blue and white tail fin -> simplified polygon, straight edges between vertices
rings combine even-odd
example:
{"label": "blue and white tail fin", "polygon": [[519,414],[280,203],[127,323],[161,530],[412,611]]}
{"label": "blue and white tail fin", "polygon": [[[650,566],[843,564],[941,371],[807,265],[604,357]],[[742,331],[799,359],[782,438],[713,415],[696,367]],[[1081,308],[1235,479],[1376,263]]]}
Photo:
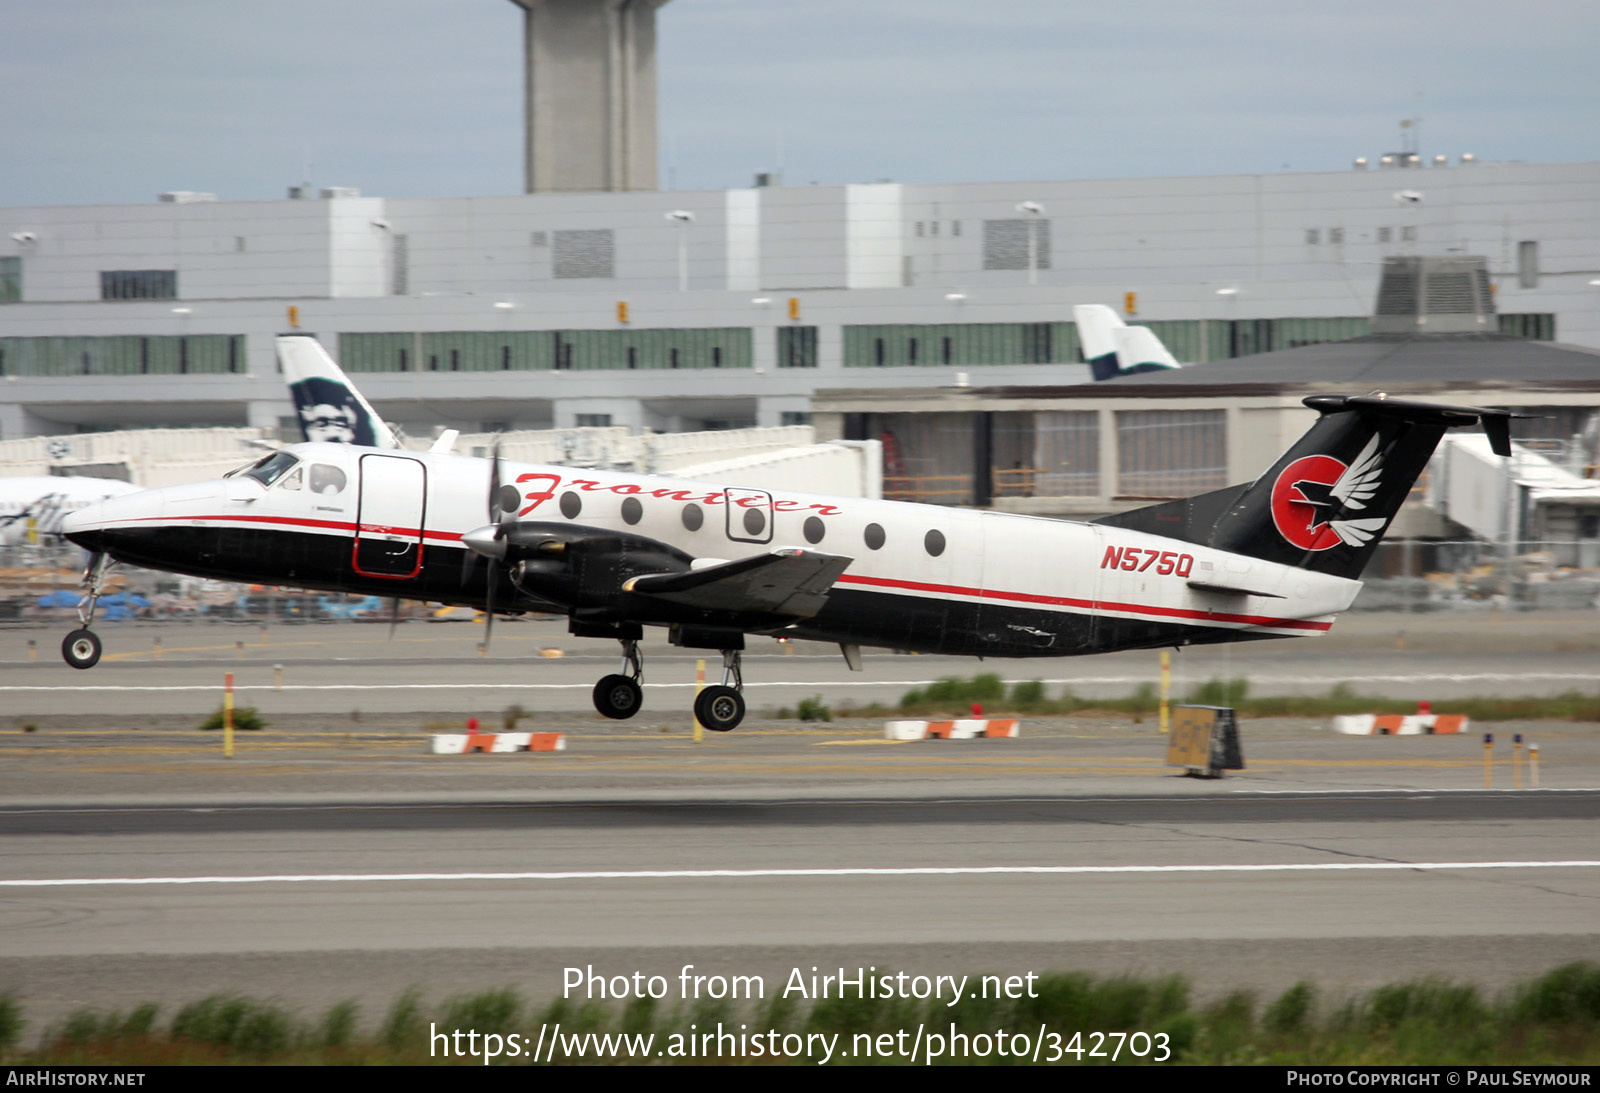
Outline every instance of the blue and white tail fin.
{"label": "blue and white tail fin", "polygon": [[1091,370],[1094,380],[1100,381],[1112,378],[1119,374],[1116,332],[1127,328],[1120,317],[1107,305],[1074,305],[1074,318],[1083,355]]}
{"label": "blue and white tail fin", "polygon": [[1084,356],[1089,365],[1094,380],[1101,381],[1121,376],[1180,367],[1178,362],[1148,327],[1126,325],[1113,309],[1105,305],[1091,305],[1074,306],[1074,316]]}
{"label": "blue and white tail fin", "polygon": [[284,335],[277,338],[277,352],[300,420],[302,432],[307,441],[339,442],[377,448],[398,448],[402,446],[391,428],[380,418],[318,341],[309,335]]}
{"label": "blue and white tail fin", "polygon": [[1122,327],[1114,332],[1117,349],[1117,357],[1120,373],[1124,375],[1178,368],[1180,364],[1150,329],[1143,326]]}

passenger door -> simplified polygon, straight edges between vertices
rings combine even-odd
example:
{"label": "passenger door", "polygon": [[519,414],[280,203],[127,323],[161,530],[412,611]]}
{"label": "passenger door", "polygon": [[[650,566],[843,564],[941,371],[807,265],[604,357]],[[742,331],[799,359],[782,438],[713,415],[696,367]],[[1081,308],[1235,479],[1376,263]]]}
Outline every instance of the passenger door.
{"label": "passenger door", "polygon": [[363,576],[396,579],[412,578],[420,574],[422,563],[422,542],[426,505],[426,470],[424,464],[414,459],[384,455],[364,455],[360,462],[360,495],[353,559],[354,571]]}

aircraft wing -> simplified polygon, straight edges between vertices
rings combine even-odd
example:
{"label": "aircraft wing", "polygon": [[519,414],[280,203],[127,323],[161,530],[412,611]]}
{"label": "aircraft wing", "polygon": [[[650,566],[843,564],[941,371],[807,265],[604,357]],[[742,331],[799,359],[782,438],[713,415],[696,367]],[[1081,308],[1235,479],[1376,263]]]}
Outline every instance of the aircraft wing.
{"label": "aircraft wing", "polygon": [[622,590],[704,610],[724,612],[776,614],[802,618],[813,617],[822,607],[833,584],[851,562],[852,558],[793,548],[783,548],[761,555],[720,563],[685,572],[648,575],[630,578]]}

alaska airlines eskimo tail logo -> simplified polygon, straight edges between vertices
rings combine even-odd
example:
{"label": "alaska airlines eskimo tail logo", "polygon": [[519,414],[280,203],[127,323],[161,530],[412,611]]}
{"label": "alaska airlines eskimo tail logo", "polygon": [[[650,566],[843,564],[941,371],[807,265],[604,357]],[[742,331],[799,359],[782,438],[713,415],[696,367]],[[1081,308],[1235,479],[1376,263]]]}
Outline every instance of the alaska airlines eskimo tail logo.
{"label": "alaska airlines eskimo tail logo", "polygon": [[302,431],[307,441],[345,443],[363,446],[376,446],[374,427],[356,397],[346,385],[321,377],[313,376],[289,385],[302,423]]}
{"label": "alaska airlines eskimo tail logo", "polygon": [[1351,518],[1351,514],[1364,510],[1380,485],[1383,460],[1377,449],[1379,440],[1376,433],[1350,465],[1328,455],[1311,455],[1294,461],[1278,475],[1271,492],[1271,510],[1276,529],[1290,543],[1305,550],[1322,551],[1341,544],[1359,548],[1380,533],[1389,520],[1386,516]]}

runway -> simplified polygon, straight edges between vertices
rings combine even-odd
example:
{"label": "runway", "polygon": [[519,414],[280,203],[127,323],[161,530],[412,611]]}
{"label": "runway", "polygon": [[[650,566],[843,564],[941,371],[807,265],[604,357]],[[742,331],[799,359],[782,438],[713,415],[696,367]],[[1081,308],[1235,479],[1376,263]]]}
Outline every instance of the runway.
{"label": "runway", "polygon": [[[232,672],[241,701],[283,714],[455,712],[471,707],[480,717],[514,703],[539,712],[589,712],[592,684],[617,666],[617,642],[569,637],[561,620],[525,620],[498,624],[487,657],[477,654],[482,630],[473,624],[406,622],[390,638],[386,623],[340,625],[157,623],[99,624],[106,650],[100,665],[85,673],[63,665],[57,647],[70,626],[0,630],[0,702],[17,717],[101,714],[151,717],[203,713],[219,705],[223,673]],[[1483,612],[1349,615],[1324,636],[1183,649],[1173,656],[1174,685],[1179,695],[1209,678],[1249,678],[1253,694],[1319,693],[1340,684],[1373,696],[1427,696],[1436,701],[1469,695],[1546,695],[1593,688],[1600,647],[1600,612],[1503,615]],[[940,677],[993,671],[1008,681],[1042,679],[1054,694],[1064,687],[1086,697],[1122,697],[1158,678],[1158,653],[1143,651],[1089,657],[979,662],[972,658],[897,655],[868,649],[863,673],[849,672],[835,647],[751,638],[745,658],[746,696],[754,712],[771,712],[822,692],[833,705],[893,704],[906,690]],[[717,653],[667,647],[653,630],[644,648],[646,716],[688,709],[698,662],[703,660],[713,681],[721,667]]]}
{"label": "runway", "polygon": [[[675,700],[621,725],[557,704],[537,710],[537,727],[567,731],[569,751],[543,755],[429,756],[423,745],[429,721],[470,712],[492,719],[510,698],[473,696],[449,714],[408,700],[351,718],[348,694],[319,713],[264,704],[275,723],[224,760],[215,734],[197,734],[177,692],[151,691],[148,708],[113,692],[86,692],[83,713],[9,716],[0,728],[0,990],[18,994],[36,1032],[77,1006],[175,1005],[221,989],[274,998],[308,1012],[354,997],[368,1024],[411,985],[431,1000],[504,985],[541,1004],[561,993],[566,968],[672,977],[683,969],[780,981],[795,968],[903,970],[922,973],[1185,973],[1207,997],[1238,986],[1270,995],[1307,976],[1335,993],[1428,973],[1497,987],[1572,959],[1600,960],[1600,727],[1589,723],[1498,724],[1492,789],[1486,789],[1480,738],[1338,738],[1309,721],[1244,721],[1246,770],[1219,782],[1194,781],[1165,766],[1155,726],[1102,716],[1026,722],[1021,740],[886,743],[879,721],[805,725],[758,716],[733,733],[694,741]],[[373,652],[363,628],[351,628],[343,676],[384,685],[556,666],[577,684],[605,660],[479,661],[468,652],[432,674],[423,659]],[[1550,625],[1546,645],[1521,632],[1508,650],[1467,652],[1508,672],[1558,657],[1553,643],[1588,638]],[[780,653],[759,659],[768,678],[826,690],[835,659]],[[176,663],[170,643],[161,662],[78,679],[184,679],[213,674],[232,654]],[[1513,790],[1508,733],[1522,731],[1544,749],[1541,789]],[[931,658],[878,656],[867,663],[890,680],[934,666]],[[13,686],[56,675],[11,660],[1,675]],[[1416,666],[1390,653],[1393,675]]]}

